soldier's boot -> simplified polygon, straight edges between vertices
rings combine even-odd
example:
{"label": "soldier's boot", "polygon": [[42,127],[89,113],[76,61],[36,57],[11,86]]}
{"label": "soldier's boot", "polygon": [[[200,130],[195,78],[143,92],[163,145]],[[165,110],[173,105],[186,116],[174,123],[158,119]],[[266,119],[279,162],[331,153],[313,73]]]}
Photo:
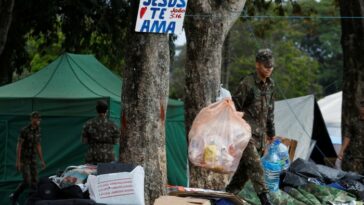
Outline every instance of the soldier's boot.
{"label": "soldier's boot", "polygon": [[11,193],[9,196],[10,202],[11,200],[12,205],[19,205],[18,201],[17,201],[20,195],[24,190],[27,186],[26,184],[22,182],[20,185],[19,183],[19,185],[15,191],[16,192]]}
{"label": "soldier's boot", "polygon": [[17,196],[13,193],[12,192],[9,196],[10,202],[11,200],[11,205],[18,205],[17,198]]}
{"label": "soldier's boot", "polygon": [[258,195],[259,199],[260,199],[261,205],[273,205],[270,201],[268,193],[262,193]]}
{"label": "soldier's boot", "polygon": [[242,189],[235,188],[237,187],[231,187],[229,186],[225,188],[225,192],[231,193],[235,195],[238,195],[241,190]]}

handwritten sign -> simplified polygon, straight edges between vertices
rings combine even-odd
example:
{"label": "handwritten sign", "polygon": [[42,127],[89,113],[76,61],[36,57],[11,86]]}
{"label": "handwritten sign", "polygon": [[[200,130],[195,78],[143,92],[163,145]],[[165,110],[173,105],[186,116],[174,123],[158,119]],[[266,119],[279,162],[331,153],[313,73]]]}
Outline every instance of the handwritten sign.
{"label": "handwritten sign", "polygon": [[163,33],[172,33],[177,34],[182,32],[183,23],[184,17],[186,12],[187,0],[140,0],[139,8],[138,13],[135,31],[140,32]]}

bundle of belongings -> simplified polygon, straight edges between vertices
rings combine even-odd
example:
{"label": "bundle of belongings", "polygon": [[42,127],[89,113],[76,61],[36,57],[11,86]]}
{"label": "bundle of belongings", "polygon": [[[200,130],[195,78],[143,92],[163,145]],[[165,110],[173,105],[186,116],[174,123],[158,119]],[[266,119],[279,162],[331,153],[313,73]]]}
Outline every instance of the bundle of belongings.
{"label": "bundle of belongings", "polygon": [[113,205],[120,205],[127,204],[144,205],[144,172],[143,167],[118,163],[99,163],[97,166],[88,164],[77,166],[69,166],[62,172],[56,175],[39,179],[37,191],[28,198],[27,205],[104,205],[108,204]]}
{"label": "bundle of belongings", "polygon": [[[353,172],[347,172],[322,165],[315,164],[314,162],[304,160],[299,158],[293,162],[287,170],[282,172],[280,176],[280,188],[278,192],[271,192],[272,204],[301,205],[317,205],[321,204],[344,205],[358,205],[363,204],[364,198],[364,176],[358,174]],[[249,181],[239,195],[251,204],[260,204],[259,199],[255,192],[251,183]]]}
{"label": "bundle of belongings", "polygon": [[221,173],[232,173],[236,170],[243,152],[247,145],[251,137],[251,129],[248,123],[242,118],[243,114],[244,113],[236,111],[234,104],[231,98],[225,98],[204,108],[200,111],[194,120],[189,135],[189,145],[188,152],[190,161],[196,166],[202,167],[208,169]]}

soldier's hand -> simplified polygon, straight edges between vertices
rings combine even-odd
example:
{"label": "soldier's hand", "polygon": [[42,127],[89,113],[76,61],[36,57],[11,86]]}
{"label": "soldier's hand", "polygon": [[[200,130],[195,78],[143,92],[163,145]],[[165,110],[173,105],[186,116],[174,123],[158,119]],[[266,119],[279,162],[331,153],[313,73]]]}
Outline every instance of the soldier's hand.
{"label": "soldier's hand", "polygon": [[42,161],[41,166],[42,166],[42,170],[44,170],[46,168],[46,164],[45,161]]}
{"label": "soldier's hand", "polygon": [[275,137],[276,136],[268,136],[267,139],[267,144],[270,144],[274,141]]}
{"label": "soldier's hand", "polygon": [[22,163],[18,161],[16,161],[16,170],[20,172],[22,167]]}

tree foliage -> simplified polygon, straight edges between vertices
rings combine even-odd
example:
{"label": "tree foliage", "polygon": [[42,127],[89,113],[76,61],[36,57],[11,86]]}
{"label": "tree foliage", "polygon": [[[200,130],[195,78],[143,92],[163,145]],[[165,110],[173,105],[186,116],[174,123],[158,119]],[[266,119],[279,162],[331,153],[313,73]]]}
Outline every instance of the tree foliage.
{"label": "tree foliage", "polygon": [[63,0],[52,1],[40,0],[31,0],[27,1],[21,0],[15,2],[13,16],[13,21],[10,27],[8,38],[3,54],[0,57],[2,84],[10,83],[12,80],[11,76],[15,70],[19,75],[25,70],[37,71],[41,65],[45,65],[64,52],[87,53],[93,54],[105,64],[119,74],[124,66],[125,47],[124,49],[127,20],[127,12],[129,5],[126,1],[110,0],[102,0],[98,1],[90,0],[79,1]]}
{"label": "tree foliage", "polygon": [[[264,47],[269,47],[273,50],[276,61],[275,70],[273,76],[276,82],[278,90],[278,99],[294,97],[310,94],[315,94],[319,97],[341,90],[342,80],[342,52],[340,44],[340,23],[338,19],[328,18],[318,18],[321,16],[338,16],[338,9],[332,0],[323,0],[319,2],[311,0],[303,0],[298,2],[294,1],[278,5],[273,2],[267,1],[248,1],[242,14],[239,21],[235,23],[229,34],[228,43],[229,54],[224,58],[228,58],[228,70],[229,82],[224,86],[234,91],[240,79],[250,73],[255,71],[255,54],[258,49]],[[182,48],[180,55],[176,57],[175,63],[171,71],[171,95],[176,98],[184,98],[183,85],[179,78],[183,77],[183,66],[185,55],[184,57]],[[281,10],[283,16],[279,16],[280,8]],[[285,16],[294,16],[294,18],[288,18]],[[266,16],[266,18],[259,18],[259,16]],[[226,75],[223,68],[222,75]]]}

